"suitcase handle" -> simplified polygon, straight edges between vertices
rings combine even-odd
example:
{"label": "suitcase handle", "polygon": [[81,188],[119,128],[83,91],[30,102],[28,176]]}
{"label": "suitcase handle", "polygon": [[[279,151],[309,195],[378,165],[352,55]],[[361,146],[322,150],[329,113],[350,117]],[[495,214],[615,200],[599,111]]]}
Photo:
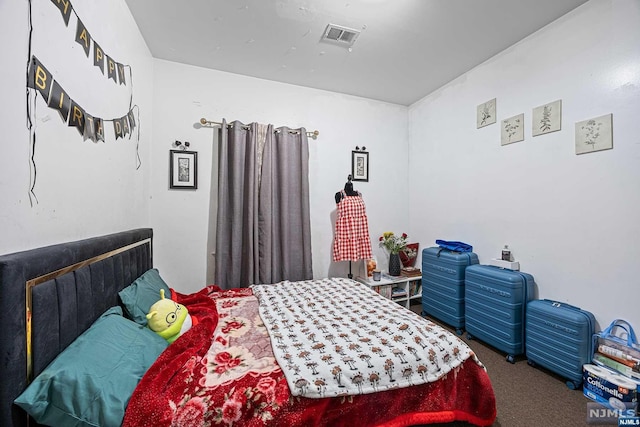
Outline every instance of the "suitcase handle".
{"label": "suitcase handle", "polygon": [[553,307],[564,307],[573,309],[578,311],[582,310],[580,308],[563,302],[554,301],[554,300],[545,299],[544,301],[546,301],[550,302]]}

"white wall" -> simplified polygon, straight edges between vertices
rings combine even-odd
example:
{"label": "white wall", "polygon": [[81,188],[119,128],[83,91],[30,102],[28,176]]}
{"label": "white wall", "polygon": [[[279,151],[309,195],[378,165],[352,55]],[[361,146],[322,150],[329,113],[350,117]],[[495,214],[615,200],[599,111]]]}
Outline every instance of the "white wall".
{"label": "white wall", "polygon": [[[640,244],[640,4],[637,0],[592,0],[410,107],[410,178],[420,188],[409,204],[411,232],[422,242],[433,244],[435,239],[460,240],[472,244],[482,264],[498,256],[503,245],[509,244],[522,269],[534,275],[541,297],[570,303],[592,311],[602,327],[620,316],[640,328],[638,271]],[[613,150],[575,155],[575,122],[613,113]],[[532,108],[562,99],[562,130],[532,138]],[[505,146],[500,146],[500,120],[521,114],[525,117],[525,141]],[[476,130],[476,106],[496,97],[498,123]]]}
{"label": "white wall", "polygon": [[[133,66],[133,103],[140,107],[141,132],[140,151],[143,166],[136,171],[136,143],[134,139],[115,140],[111,122],[105,124],[106,142],[97,144],[83,139],[76,129],[67,127],[56,110],[48,108],[39,94],[34,105],[36,133],[35,161],[37,168],[36,195],[39,202],[32,207],[28,195],[30,184],[30,139],[26,124],[26,70],[29,34],[27,1],[0,1],[0,32],[2,65],[0,69],[0,91],[3,95],[0,111],[3,147],[0,158],[0,254],[139,227],[148,226],[148,182],[150,175],[149,145],[151,132],[151,91],[152,59],[124,0],[105,2],[92,0],[72,3],[74,8],[88,30],[105,52],[118,61]],[[54,3],[48,0],[32,0],[33,29],[31,53],[36,56],[73,99],[90,114],[104,118],[120,117],[128,112],[130,86],[118,86],[103,76],[75,41],[76,17],[72,13],[68,28]]]}
{"label": "white wall", "polygon": [[[375,255],[387,262],[376,241],[382,231],[406,232],[424,248],[440,238],[470,242],[483,263],[496,256],[504,243],[510,245],[523,270],[535,275],[540,296],[579,305],[594,312],[602,325],[619,316],[640,326],[635,268],[640,252],[636,241],[640,235],[639,146],[640,124],[640,4],[634,0],[593,0],[418,102],[410,108],[152,59],[123,0],[103,4],[94,0],[73,4],[88,30],[109,54],[133,67],[133,103],[140,106],[140,154],[143,166],[137,171],[135,140],[116,141],[108,128],[106,143],[86,142],[38,98],[35,105],[37,184],[35,190],[39,203],[29,206],[29,133],[26,127],[25,72],[28,42],[28,2],[0,2],[0,34],[3,38],[0,83],[4,96],[0,111],[4,142],[0,163],[0,254],[142,226],[155,227],[155,262],[171,285],[186,293],[206,284],[208,219],[211,170],[215,167],[215,130],[197,126],[199,118],[251,121],[320,130],[320,137],[311,143],[310,171],[314,277],[347,275],[348,263],[331,263],[331,249],[335,216],[333,194],[343,186],[350,169],[350,152],[357,144],[370,150],[370,182],[354,185],[365,195]],[[116,86],[97,72],[75,40],[75,15],[67,29],[55,5],[47,0],[33,0],[33,52],[71,95],[90,113],[106,118],[119,116],[128,107],[129,87]],[[191,149],[199,152],[199,190],[193,191],[168,190],[168,152],[175,139],[192,142]],[[574,154],[574,123],[612,112],[615,149],[578,156]],[[498,120],[525,113],[525,141],[500,147],[499,123],[476,130],[475,106],[496,96],[498,102]],[[562,131],[531,137],[531,108],[562,98]]]}
{"label": "white wall", "polygon": [[[201,116],[214,121],[233,121],[271,123],[276,126],[303,127],[310,131],[319,130],[318,140],[310,140],[310,196],[313,264],[314,277],[347,276],[348,262],[331,263],[335,211],[334,194],[342,188],[351,169],[351,149],[364,145],[370,153],[370,182],[354,182],[354,188],[364,193],[374,250],[380,260],[386,259],[377,244],[377,237],[384,231],[408,232],[407,187],[407,107],[345,95],[279,83],[159,60],[155,60],[153,128],[155,137],[152,149],[151,224],[155,232],[154,261],[169,284],[181,292],[195,291],[207,283],[207,248],[209,200],[212,166],[217,171],[217,163],[211,161],[217,153],[216,130],[198,126]],[[198,151],[198,190],[168,190],[169,151],[174,140],[190,141],[192,150]],[[352,271],[357,274],[361,265],[353,264]]]}

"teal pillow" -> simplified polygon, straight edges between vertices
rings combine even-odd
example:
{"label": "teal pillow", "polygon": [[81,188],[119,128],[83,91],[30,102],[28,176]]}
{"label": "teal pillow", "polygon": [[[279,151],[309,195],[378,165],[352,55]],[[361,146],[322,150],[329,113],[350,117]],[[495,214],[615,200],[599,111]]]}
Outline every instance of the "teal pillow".
{"label": "teal pillow", "polygon": [[106,312],[86,331],[73,342],[41,373],[34,380],[20,396],[15,400],[16,404],[32,416],[38,423],[54,426],[121,426],[128,402],[135,388],[144,374],[168,345],[166,341],[150,330],[123,317],[121,307],[113,307]]}
{"label": "teal pillow", "polygon": [[169,298],[171,293],[169,287],[160,276],[157,269],[150,269],[128,286],[119,292],[120,299],[126,311],[127,316],[140,325],[147,326],[147,321],[146,314],[148,313],[151,306],[160,299],[160,290],[164,289],[166,298]]}

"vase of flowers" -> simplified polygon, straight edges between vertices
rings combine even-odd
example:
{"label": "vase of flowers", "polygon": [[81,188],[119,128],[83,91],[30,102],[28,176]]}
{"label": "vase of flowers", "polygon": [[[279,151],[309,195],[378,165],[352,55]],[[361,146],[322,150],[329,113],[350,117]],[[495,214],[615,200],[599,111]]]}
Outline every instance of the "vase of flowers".
{"label": "vase of flowers", "polygon": [[389,253],[389,274],[393,276],[399,276],[400,274],[402,265],[399,254],[405,250],[407,245],[407,234],[403,232],[400,236],[396,235],[392,232],[384,232],[382,236],[380,236],[379,241],[380,246],[385,248]]}

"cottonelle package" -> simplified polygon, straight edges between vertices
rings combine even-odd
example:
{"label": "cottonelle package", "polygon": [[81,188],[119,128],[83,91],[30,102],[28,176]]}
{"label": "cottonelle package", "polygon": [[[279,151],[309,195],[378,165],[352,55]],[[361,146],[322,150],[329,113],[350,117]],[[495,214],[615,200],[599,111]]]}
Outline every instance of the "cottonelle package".
{"label": "cottonelle package", "polygon": [[617,373],[607,368],[585,363],[583,367],[583,392],[585,396],[603,405],[612,409],[623,410],[629,407],[629,405],[635,406],[637,411],[639,389],[640,383]]}

